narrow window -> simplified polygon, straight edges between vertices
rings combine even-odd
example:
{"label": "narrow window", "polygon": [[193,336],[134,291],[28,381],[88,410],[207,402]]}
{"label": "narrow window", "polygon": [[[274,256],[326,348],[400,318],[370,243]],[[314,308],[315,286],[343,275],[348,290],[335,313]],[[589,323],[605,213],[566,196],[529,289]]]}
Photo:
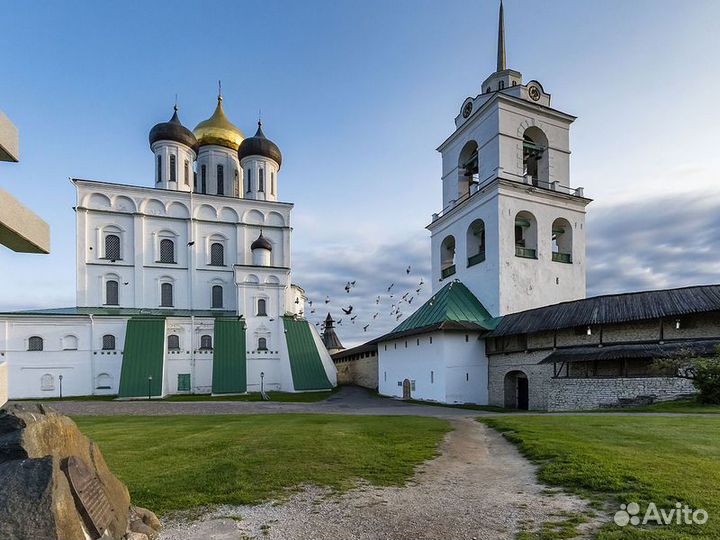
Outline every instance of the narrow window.
{"label": "narrow window", "polygon": [[420,344],[420,340],[418,337],[417,342],[417,346],[421,345]]}
{"label": "narrow window", "polygon": [[115,350],[116,345],[115,344],[115,336],[113,335],[107,334],[102,336],[102,349],[105,350]]}
{"label": "narrow window", "polygon": [[386,383],[387,379],[387,373],[388,372],[384,371],[384,380]]}
{"label": "narrow window", "polygon": [[271,190],[271,194],[275,195],[275,172],[273,171],[271,171],[271,186],[270,184]]}
{"label": "narrow window", "polygon": [[173,307],[173,287],[171,283],[163,283],[161,286],[161,307]]}
{"label": "narrow window", "polygon": [[248,169],[246,173],[247,180],[246,191],[249,194],[252,190],[252,169]]}
{"label": "narrow window", "polygon": [[260,167],[259,172],[259,180],[258,191],[260,192],[264,192],[264,169]]}
{"label": "narrow window", "polygon": [[120,239],[118,235],[112,234],[108,234],[105,238],[105,259],[113,261],[121,259],[120,246]]}
{"label": "narrow window", "polygon": [[160,263],[175,263],[174,250],[174,244],[173,240],[167,239],[162,239],[160,243]]}
{"label": "narrow window", "polygon": [[224,248],[223,244],[217,242],[213,242],[210,247],[210,265],[217,266],[224,266]]}
{"label": "narrow window", "polygon": [[200,348],[206,350],[212,349],[212,337],[209,335],[202,335],[201,338],[200,344]]}
{"label": "narrow window", "polygon": [[193,171],[193,188],[194,192],[196,192],[198,191],[197,172]]}
{"label": "narrow window", "polygon": [[257,303],[257,316],[267,316],[266,305],[266,300],[264,299],[259,299]]}
{"label": "narrow window", "polygon": [[466,381],[469,381],[469,373],[466,373]]}
{"label": "narrow window", "polygon": [[430,336],[429,339],[429,343],[432,344],[433,340],[432,336]]}
{"label": "narrow window", "polygon": [[469,342],[469,335],[466,334],[465,337],[465,341],[468,342]]}
{"label": "narrow window", "polygon": [[174,351],[180,349],[180,345],[179,336],[177,335],[169,335],[167,339],[167,342],[168,350]]}
{"label": "narrow window", "polygon": [[239,193],[240,188],[239,183],[239,172],[236,168],[234,174],[234,188],[233,192],[235,197],[239,197],[240,195],[240,191]]}
{"label": "narrow window", "polygon": [[43,351],[43,339],[38,336],[31,336],[28,341],[28,351]]}
{"label": "narrow window", "polygon": [[504,89],[505,85],[504,86],[504,81],[500,81],[499,84],[499,89]]}
{"label": "narrow window", "polygon": [[119,305],[119,292],[118,281],[114,280],[107,280],[106,283],[106,305]]}
{"label": "narrow window", "polygon": [[430,375],[431,383],[432,385],[434,382],[434,371],[431,371]]}
{"label": "narrow window", "polygon": [[156,170],[156,183],[160,183],[162,179],[162,156],[158,154],[156,158],[157,165]]}
{"label": "narrow window", "polygon": [[184,181],[185,185],[189,186],[190,184],[190,169],[189,160],[185,160],[184,163]]}
{"label": "narrow window", "polygon": [[223,308],[223,287],[219,285],[214,285],[212,288],[212,308]]}
{"label": "narrow window", "polygon": [[176,182],[177,180],[176,156],[171,154],[170,157],[170,181],[172,182]]}
{"label": "narrow window", "polygon": [[203,164],[201,167],[201,193],[206,193],[207,184],[206,171],[206,165]]}
{"label": "narrow window", "polygon": [[224,169],[223,165],[217,165],[217,195],[224,195]]}
{"label": "narrow window", "polygon": [[266,351],[267,349],[267,343],[266,338],[262,338],[262,337],[258,339],[258,351]]}

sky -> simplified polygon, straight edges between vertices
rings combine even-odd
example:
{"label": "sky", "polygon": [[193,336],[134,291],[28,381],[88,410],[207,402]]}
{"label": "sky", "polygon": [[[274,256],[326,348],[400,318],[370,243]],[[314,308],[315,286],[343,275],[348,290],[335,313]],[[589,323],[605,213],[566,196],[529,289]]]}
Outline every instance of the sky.
{"label": "sky", "polygon": [[[261,111],[266,134],[280,146],[284,158],[279,180],[280,199],[293,202],[293,281],[303,285],[313,302],[313,322],[352,304],[358,317],[353,325],[346,316],[337,333],[346,344],[358,343],[390,330],[398,322],[389,316],[391,299],[375,300],[393,282],[395,291],[416,291],[422,278],[425,283],[404,316],[429,297],[430,250],[426,223],[441,206],[440,156],[435,149],[453,130],[453,120],[466,96],[479,94],[481,82],[495,69],[498,4],[495,0],[384,0],[306,1],[261,0],[228,2],[4,2],[0,86],[0,107],[20,129],[21,163],[0,163],[0,185],[44,218],[51,226],[52,254],[27,256],[0,248],[0,310],[68,306],[75,304],[75,262],[74,193],[68,177],[153,186],[153,158],[146,139],[151,126],[170,117],[177,93],[181,120],[190,128],[213,113],[218,79],[222,80],[225,112],[249,136]],[[571,185],[582,186],[593,202],[588,209],[588,295],[720,281],[720,130],[720,56],[717,52],[720,29],[720,2],[710,0],[505,1],[508,66],[523,73],[525,82],[537,78],[552,95],[552,107],[579,116],[571,131]],[[357,283],[348,295],[343,289],[349,279]]]}

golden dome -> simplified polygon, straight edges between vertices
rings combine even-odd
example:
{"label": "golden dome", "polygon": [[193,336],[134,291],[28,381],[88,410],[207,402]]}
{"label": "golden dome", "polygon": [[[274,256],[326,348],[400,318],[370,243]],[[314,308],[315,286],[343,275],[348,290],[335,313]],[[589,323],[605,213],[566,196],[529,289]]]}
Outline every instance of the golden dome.
{"label": "golden dome", "polygon": [[227,147],[237,151],[245,137],[241,130],[230,122],[225,115],[222,105],[222,96],[218,96],[218,104],[212,116],[208,119],[199,123],[194,129],[193,132],[200,146],[213,144]]}

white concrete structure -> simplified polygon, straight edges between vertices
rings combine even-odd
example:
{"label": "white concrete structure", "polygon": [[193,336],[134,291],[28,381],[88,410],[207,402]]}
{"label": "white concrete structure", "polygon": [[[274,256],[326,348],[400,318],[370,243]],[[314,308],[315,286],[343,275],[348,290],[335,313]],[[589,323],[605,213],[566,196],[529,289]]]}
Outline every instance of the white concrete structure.
{"label": "white concrete structure", "polygon": [[[172,393],[211,393],[226,374],[214,374],[216,320],[224,318],[243,322],[245,351],[223,349],[246,364],[239,384],[248,391],[270,390],[289,391],[330,388],[336,382],[336,370],[313,325],[303,319],[306,298],[302,289],[291,283],[291,204],[277,201],[281,152],[259,129],[255,136],[247,139],[224,115],[221,96],[214,114],[191,131],[181,125],[176,109],[170,121],[156,125],[150,132],[150,148],[154,156],[155,176],[152,188],[75,179],[77,239],[77,308],[0,314],[0,360],[8,363],[11,398],[52,397],[62,395],[123,394],[121,379],[132,371],[123,363],[129,319],[148,316],[164,319],[162,369],[156,372],[154,396]],[[244,181],[240,159],[248,171],[248,189],[240,189]],[[136,379],[128,397],[138,397],[140,383]],[[308,353],[308,340],[315,344]]]}

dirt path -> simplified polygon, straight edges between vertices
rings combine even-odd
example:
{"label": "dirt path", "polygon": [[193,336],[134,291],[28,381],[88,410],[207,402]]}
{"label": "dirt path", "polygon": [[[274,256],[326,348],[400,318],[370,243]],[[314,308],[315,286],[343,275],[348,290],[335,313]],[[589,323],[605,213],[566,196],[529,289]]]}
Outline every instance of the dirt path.
{"label": "dirt path", "polygon": [[194,522],[168,522],[160,539],[169,540],[191,538],[224,539],[250,537],[273,539],[422,539],[510,539],[524,527],[540,526],[543,522],[557,520],[560,512],[581,512],[587,509],[583,500],[563,494],[550,494],[535,480],[535,468],[495,431],[469,418],[451,419],[454,428],[440,447],[441,454],[437,458],[422,465],[408,485],[400,488],[379,488],[365,485],[339,496],[312,486],[281,504],[271,502],[257,506],[224,506]]}

